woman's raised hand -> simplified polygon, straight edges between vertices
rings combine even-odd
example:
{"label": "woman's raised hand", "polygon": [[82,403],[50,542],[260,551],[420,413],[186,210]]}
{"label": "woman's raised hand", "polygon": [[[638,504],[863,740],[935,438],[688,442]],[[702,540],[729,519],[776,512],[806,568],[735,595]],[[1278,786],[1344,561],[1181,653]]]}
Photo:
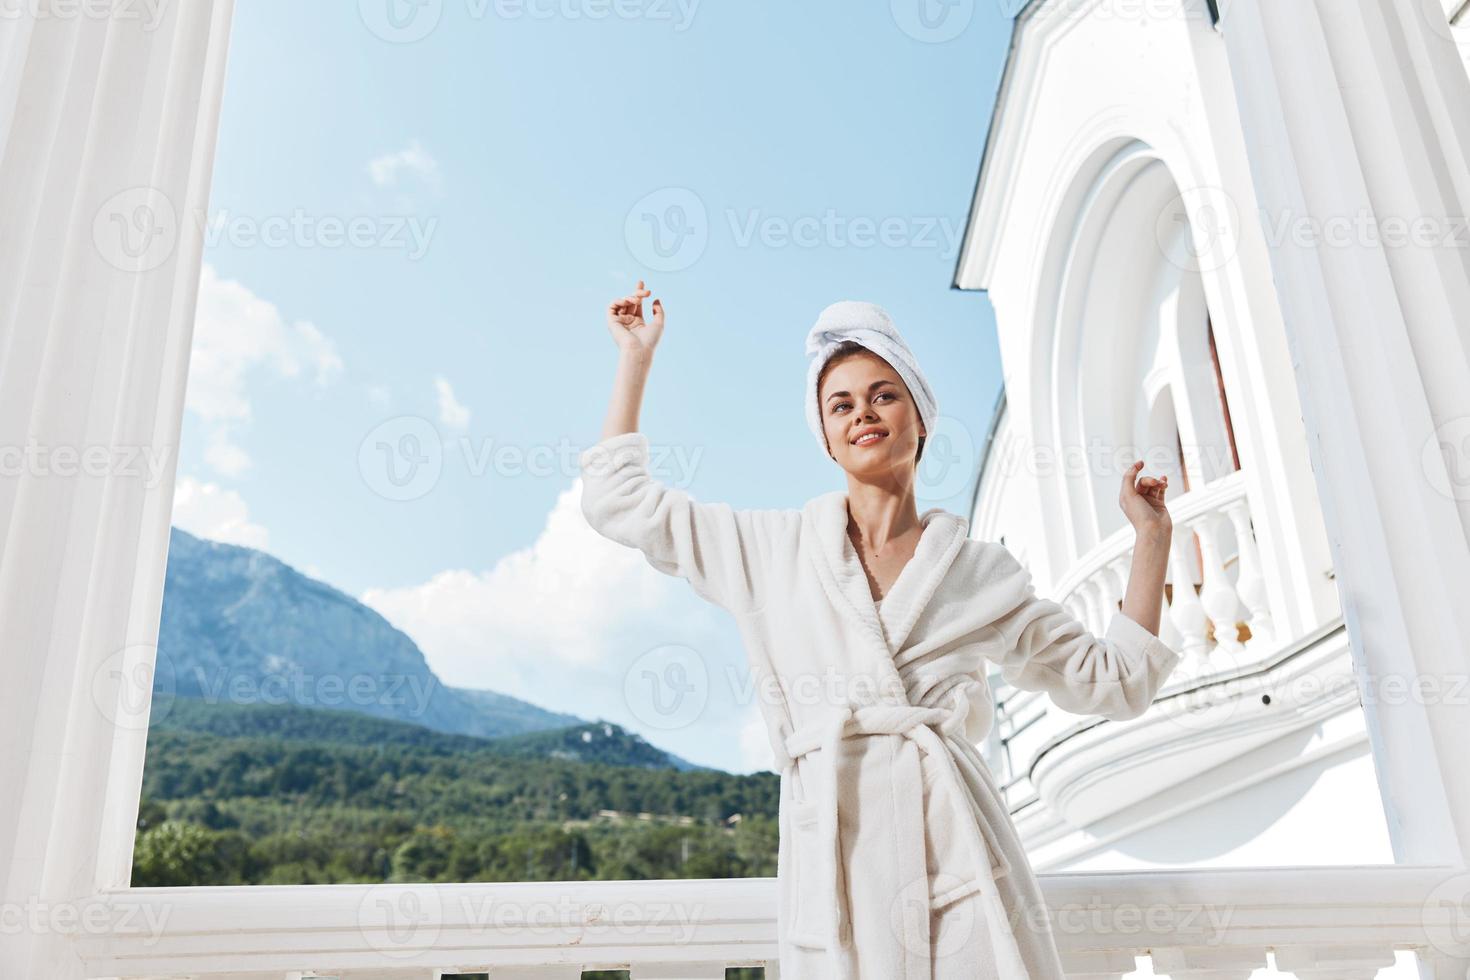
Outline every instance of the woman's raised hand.
{"label": "woman's raised hand", "polygon": [[651,354],[661,337],[665,320],[664,310],[659,299],[652,300],[652,319],[644,320],[643,299],[651,295],[651,291],[644,288],[644,282],[640,280],[634,293],[611,302],[607,311],[607,326],[614,340],[622,351]]}
{"label": "woman's raised hand", "polygon": [[1168,535],[1172,533],[1172,520],[1166,505],[1167,476],[1156,478],[1146,476],[1134,481],[1143,464],[1143,460],[1136,460],[1124,473],[1120,490],[1119,503],[1127,518],[1139,534],[1153,532]]}

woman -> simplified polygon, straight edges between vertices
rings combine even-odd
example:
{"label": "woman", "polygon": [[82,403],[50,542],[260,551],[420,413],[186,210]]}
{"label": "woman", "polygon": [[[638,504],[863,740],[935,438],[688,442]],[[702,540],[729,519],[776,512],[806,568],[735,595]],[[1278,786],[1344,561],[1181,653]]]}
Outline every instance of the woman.
{"label": "woman", "polygon": [[1142,715],[1180,657],[1156,637],[1171,529],[1162,479],[1135,479],[1141,460],[1125,472],[1118,501],[1137,534],[1126,596],[1100,640],[1056,602],[1036,596],[1028,573],[1002,544],[968,538],[966,520],[938,508],[916,513],[914,471],[937,412],[933,395],[888,315],[870,303],[840,302],[824,311],[808,337],[807,419],[822,446],[845,471],[848,488],[815,497],[799,509],[735,510],[725,503],[701,503],[649,476],[647,437],[636,429],[642,391],[666,318],[659,299],[646,320],[642,301],[651,294],[640,280],[636,292],[609,304],[606,323],[621,353],[602,441],[580,453],[583,513],[601,535],[642,551],[653,568],[686,579],[701,596],[731,612],[740,627],[780,774],[777,935],[782,980],[976,980],[1062,980],[1063,972],[1037,883],[993,777],[976,749],[994,720],[985,674],[989,660],[1014,687],[1045,692],[1063,710],[1123,720]]}

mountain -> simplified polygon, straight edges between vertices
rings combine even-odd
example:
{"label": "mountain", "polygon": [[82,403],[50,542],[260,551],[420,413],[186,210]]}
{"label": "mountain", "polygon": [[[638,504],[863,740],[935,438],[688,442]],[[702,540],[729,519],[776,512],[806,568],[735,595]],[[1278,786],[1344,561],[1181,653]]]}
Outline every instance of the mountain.
{"label": "mountain", "polygon": [[[254,549],[200,539],[176,527],[171,532],[154,691],[179,696],[174,705],[189,712],[188,698],[214,705],[288,705],[330,709],[421,726],[441,733],[485,739],[518,738],[505,744],[506,753],[680,769],[701,768],[665,753],[619,727],[550,711],[498,692],[448,687],[433,673],[416,644],[377,612],[331,586],[308,577],[270,555]],[[230,724],[301,724],[287,715],[236,715]],[[155,695],[156,713],[166,721],[165,700]]]}
{"label": "mountain", "polygon": [[207,702],[196,697],[175,697],[149,729],[159,732],[192,732],[226,739],[263,738],[275,741],[383,748],[405,748],[430,757],[476,752],[508,759],[552,759],[617,766],[684,771],[713,771],[675,758],[615,724],[600,721],[539,732],[490,739],[435,731],[420,725],[345,711],[309,708],[291,704]]}

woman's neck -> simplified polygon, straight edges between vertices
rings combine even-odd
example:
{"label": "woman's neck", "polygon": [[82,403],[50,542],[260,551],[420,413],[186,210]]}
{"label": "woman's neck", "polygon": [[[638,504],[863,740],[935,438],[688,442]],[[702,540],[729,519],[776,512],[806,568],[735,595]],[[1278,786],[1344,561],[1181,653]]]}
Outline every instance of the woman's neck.
{"label": "woman's neck", "polygon": [[849,514],[849,528],[868,550],[870,554],[881,555],[890,541],[903,538],[920,526],[915,497],[911,487],[893,488],[870,484],[850,483],[847,498]]}

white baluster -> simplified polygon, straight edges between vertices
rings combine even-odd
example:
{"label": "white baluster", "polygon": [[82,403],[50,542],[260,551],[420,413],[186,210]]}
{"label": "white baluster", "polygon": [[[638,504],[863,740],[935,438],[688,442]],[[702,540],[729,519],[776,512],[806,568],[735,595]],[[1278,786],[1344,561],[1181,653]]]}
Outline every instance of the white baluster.
{"label": "white baluster", "polygon": [[1256,654],[1261,654],[1274,645],[1274,628],[1259,551],[1251,526],[1249,509],[1245,498],[1238,498],[1225,505],[1224,510],[1234,528],[1239,558],[1237,579],[1235,587],[1239,599],[1249,611],[1248,625],[1251,633],[1247,646]]}
{"label": "white baluster", "polygon": [[1150,951],[1154,973],[1166,975],[1172,980],[1249,980],[1254,970],[1267,967],[1264,947],[1194,947],[1155,948]]}
{"label": "white baluster", "polygon": [[1303,980],[1374,980],[1380,970],[1394,965],[1395,959],[1392,947],[1376,946],[1330,946],[1326,947],[1290,947],[1273,951],[1273,957],[1277,971],[1290,973]]}
{"label": "white baluster", "polygon": [[1097,951],[1063,952],[1061,957],[1067,980],[1116,980],[1137,970],[1137,958],[1131,952],[1103,950]]}
{"label": "white baluster", "polygon": [[1169,617],[1180,637],[1178,648],[1191,669],[1200,669],[1207,665],[1207,648],[1206,615],[1193,585],[1193,534],[1186,528],[1185,533],[1175,535],[1171,543],[1170,561],[1173,578],[1172,600],[1169,606]]}
{"label": "white baluster", "polygon": [[1470,959],[1452,957],[1443,953],[1435,951],[1426,954],[1433,980],[1470,980]]}
{"label": "white baluster", "polygon": [[1217,648],[1232,660],[1237,659],[1242,646],[1237,635],[1240,602],[1225,572],[1221,555],[1218,514],[1206,512],[1191,520],[1187,525],[1199,538],[1202,569],[1202,587],[1200,600],[1206,614],[1214,625],[1214,636]]}
{"label": "white baluster", "polygon": [[1085,613],[1083,621],[1089,631],[1100,636],[1105,628],[1099,625],[1103,618],[1103,610],[1097,582],[1092,577],[1082,583],[1078,590]]}

